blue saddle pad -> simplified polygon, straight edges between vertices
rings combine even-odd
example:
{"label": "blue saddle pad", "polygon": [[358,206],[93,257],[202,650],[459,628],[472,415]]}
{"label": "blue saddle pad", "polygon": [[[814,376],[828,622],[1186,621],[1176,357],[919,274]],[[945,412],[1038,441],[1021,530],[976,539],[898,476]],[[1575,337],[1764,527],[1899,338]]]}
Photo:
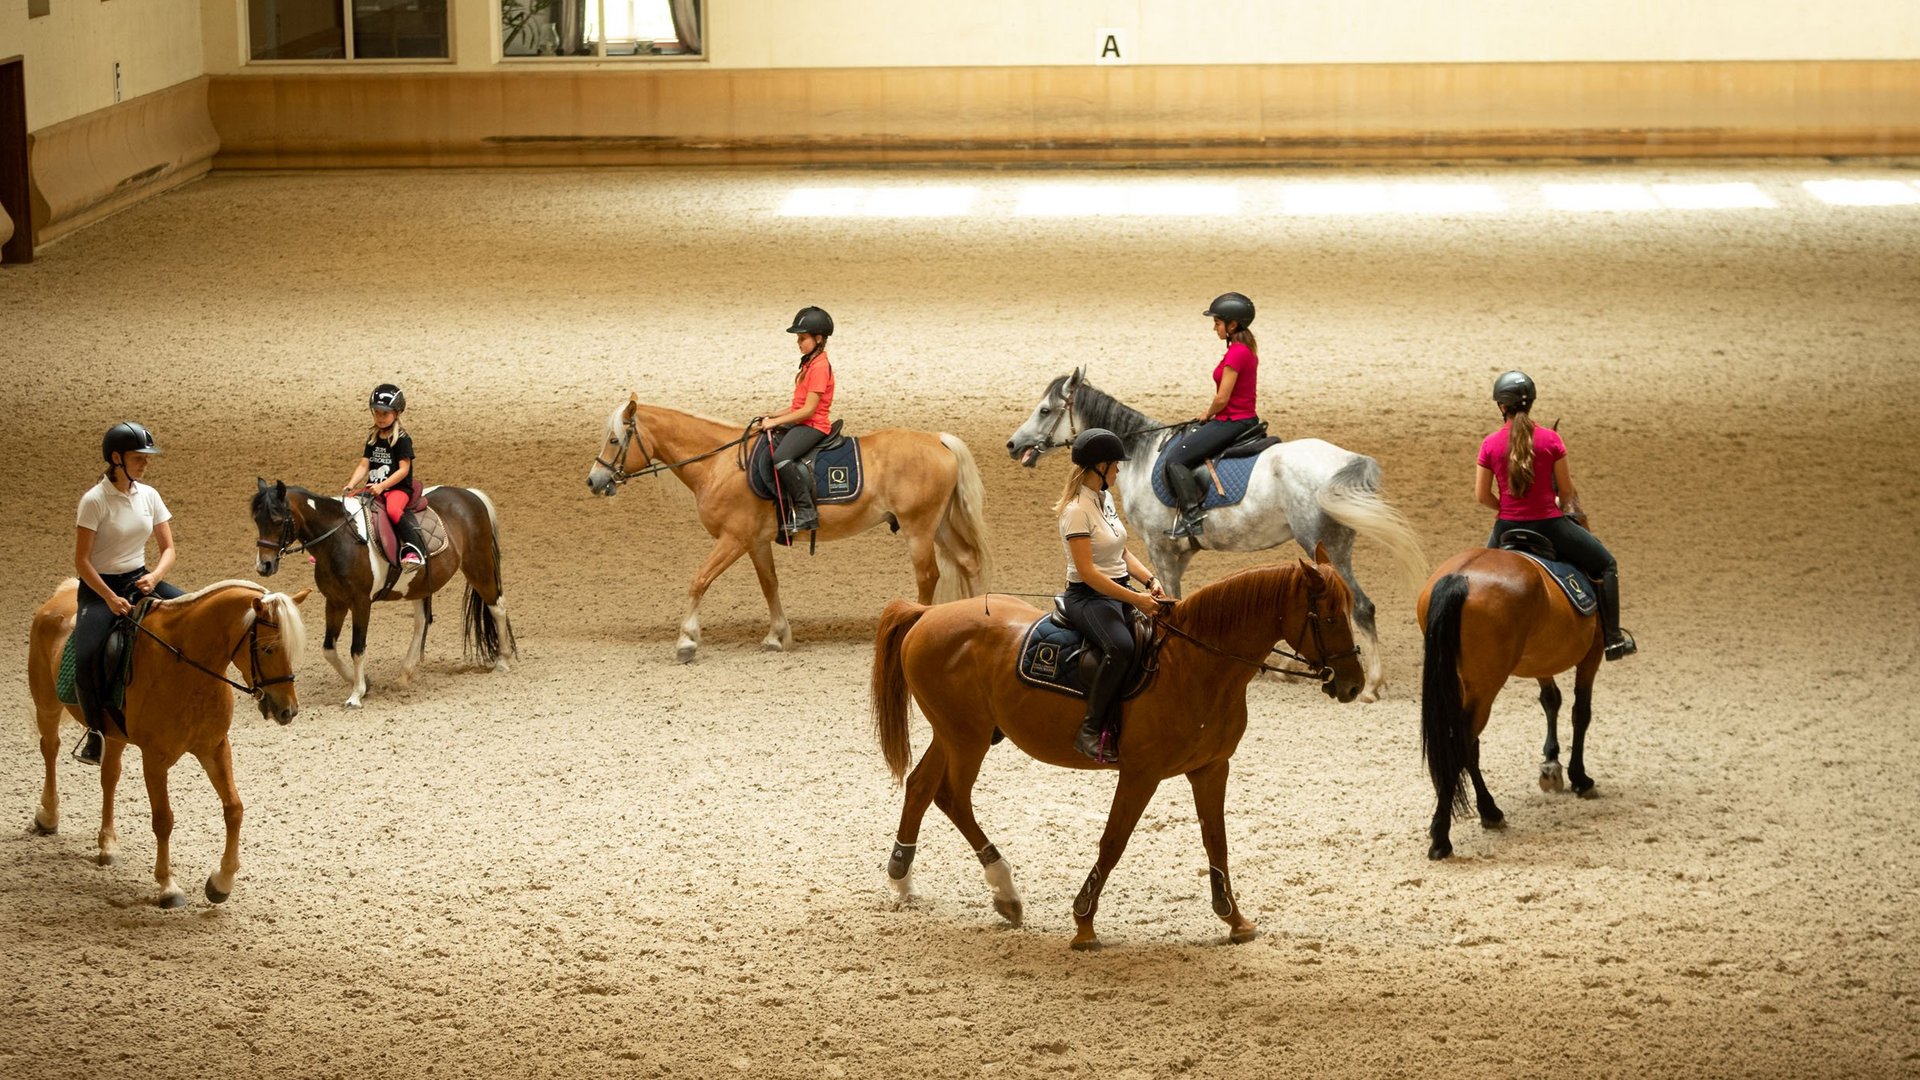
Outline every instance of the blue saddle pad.
{"label": "blue saddle pad", "polygon": [[1597,609],[1598,601],[1597,591],[1588,577],[1573,565],[1560,561],[1546,559],[1527,551],[1515,549],[1506,549],[1530,559],[1545,569],[1560,586],[1577,612],[1582,615],[1593,615]]}
{"label": "blue saddle pad", "polygon": [[[1203,508],[1208,509],[1237,504],[1245,497],[1250,478],[1260,460],[1261,452],[1245,456],[1225,457],[1212,459],[1219,478],[1219,487],[1213,484],[1211,477],[1207,479]],[[1166,460],[1177,440],[1170,438],[1160,451],[1156,459],[1152,474],[1153,492],[1164,505],[1175,508],[1179,505],[1165,478]],[[1269,445],[1277,445],[1280,439],[1269,439]]]}
{"label": "blue saddle pad", "polygon": [[[1084,636],[1078,629],[1062,623],[1050,614],[1035,621],[1024,633],[1017,656],[1016,671],[1018,678],[1030,685],[1080,698],[1087,697],[1087,688],[1080,676],[1080,663],[1085,647]],[[1123,700],[1136,696],[1147,684],[1149,672],[1136,668],[1122,694]]]}
{"label": "blue saddle pad", "polygon": [[[850,502],[858,498],[863,488],[863,477],[858,438],[849,436],[835,446],[822,450],[814,457],[815,504],[822,505]],[[774,478],[768,437],[763,434],[755,439],[749,459],[748,474],[750,488],[757,497],[770,501],[774,499]]]}

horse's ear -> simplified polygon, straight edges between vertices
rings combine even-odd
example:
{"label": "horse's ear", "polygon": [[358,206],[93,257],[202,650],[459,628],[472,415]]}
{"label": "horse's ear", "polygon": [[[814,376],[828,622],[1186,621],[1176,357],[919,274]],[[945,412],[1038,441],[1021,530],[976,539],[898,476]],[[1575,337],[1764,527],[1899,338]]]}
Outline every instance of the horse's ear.
{"label": "horse's ear", "polygon": [[263,493],[266,489],[266,485],[262,477],[256,476],[257,486],[257,490]]}
{"label": "horse's ear", "polygon": [[279,498],[284,499],[286,494],[286,486],[283,480],[276,480],[275,489],[276,494]]}
{"label": "horse's ear", "polygon": [[1299,564],[1308,583],[1310,588],[1317,589],[1324,586],[1325,582],[1324,576],[1317,566],[1304,560],[1299,560]]}
{"label": "horse's ear", "polygon": [[637,410],[638,402],[637,392],[631,393],[628,403],[624,407],[621,414],[624,419],[632,419],[635,415]]}
{"label": "horse's ear", "polygon": [[1085,376],[1085,365],[1076,366],[1066,385],[1069,389],[1076,388],[1084,382]]}
{"label": "horse's ear", "polygon": [[1315,548],[1313,554],[1315,564],[1322,564],[1328,563],[1329,559],[1324,548],[1324,544],[1320,542],[1316,542]]}
{"label": "horse's ear", "polygon": [[291,595],[290,599],[296,607],[300,605],[310,596],[313,591],[313,587],[307,587]]}

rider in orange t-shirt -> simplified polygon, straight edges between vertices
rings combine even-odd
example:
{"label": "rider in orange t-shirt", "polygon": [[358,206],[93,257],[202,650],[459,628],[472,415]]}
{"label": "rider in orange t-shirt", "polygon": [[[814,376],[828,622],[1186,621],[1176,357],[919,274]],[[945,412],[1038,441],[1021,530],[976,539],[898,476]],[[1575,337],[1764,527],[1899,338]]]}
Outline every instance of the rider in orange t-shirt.
{"label": "rider in orange t-shirt", "polygon": [[835,327],[831,316],[820,307],[809,306],[799,310],[787,332],[795,335],[801,358],[794,382],[789,411],[758,421],[771,432],[772,461],[779,478],[779,488],[790,509],[789,535],[818,529],[818,517],[814,502],[813,477],[798,461],[815,448],[830,431],[830,409],[835,393],[834,377],[824,348]]}

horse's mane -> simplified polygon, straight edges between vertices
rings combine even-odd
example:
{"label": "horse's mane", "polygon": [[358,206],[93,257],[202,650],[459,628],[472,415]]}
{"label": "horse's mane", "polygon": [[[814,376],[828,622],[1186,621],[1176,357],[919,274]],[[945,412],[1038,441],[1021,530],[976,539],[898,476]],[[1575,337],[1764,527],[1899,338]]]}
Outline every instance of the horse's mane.
{"label": "horse's mane", "polygon": [[[242,579],[228,579],[207,585],[193,592],[160,602],[155,606],[170,609],[188,606],[216,592],[232,588],[243,588],[262,594],[260,601],[269,608],[280,628],[283,642],[288,652],[289,662],[297,665],[306,645],[306,632],[297,606],[285,593],[271,592],[258,583]],[[242,626],[250,626],[256,614],[249,609]]]}
{"label": "horse's mane", "polygon": [[[1108,394],[1083,381],[1075,391],[1074,404],[1086,422],[1082,428],[1099,427],[1113,431],[1124,439],[1141,429],[1160,426],[1152,418],[1120,402]],[[1054,379],[1048,386],[1048,397],[1059,397],[1064,391],[1064,384],[1070,376],[1063,375]]]}
{"label": "horse's mane", "polygon": [[[712,424],[735,431],[744,430],[745,424],[740,422],[722,419],[687,410],[641,402],[637,404],[637,408],[656,412],[669,413],[695,420]],[[626,406],[622,405],[614,411],[615,420]],[[618,427],[617,422],[614,427]]]}
{"label": "horse's mane", "polygon": [[1277,627],[1281,598],[1300,571],[1296,563],[1289,561],[1246,569],[1203,587],[1181,600],[1173,610],[1173,618],[1181,629],[1204,641],[1215,642],[1244,628],[1250,621]]}

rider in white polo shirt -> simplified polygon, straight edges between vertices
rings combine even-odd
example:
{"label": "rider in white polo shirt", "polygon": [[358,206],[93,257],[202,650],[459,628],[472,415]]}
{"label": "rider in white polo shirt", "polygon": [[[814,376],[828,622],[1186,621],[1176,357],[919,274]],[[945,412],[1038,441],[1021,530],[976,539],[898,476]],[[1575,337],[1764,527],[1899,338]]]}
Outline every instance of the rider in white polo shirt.
{"label": "rider in white polo shirt", "polygon": [[[183,593],[163,579],[175,560],[169,510],[156,490],[139,482],[159,449],[147,429],[139,423],[121,422],[106,431],[101,450],[108,467],[101,480],[84,494],[78,506],[74,568],[81,583],[73,638],[77,663],[76,690],[88,731],[74,753],[76,761],[99,765],[106,719],[103,697],[106,673],[100,670],[101,651],[116,617],[129,614],[136,599],[149,594],[166,600]],[[145,563],[146,549],[150,539],[158,542],[158,554],[150,570]]]}

